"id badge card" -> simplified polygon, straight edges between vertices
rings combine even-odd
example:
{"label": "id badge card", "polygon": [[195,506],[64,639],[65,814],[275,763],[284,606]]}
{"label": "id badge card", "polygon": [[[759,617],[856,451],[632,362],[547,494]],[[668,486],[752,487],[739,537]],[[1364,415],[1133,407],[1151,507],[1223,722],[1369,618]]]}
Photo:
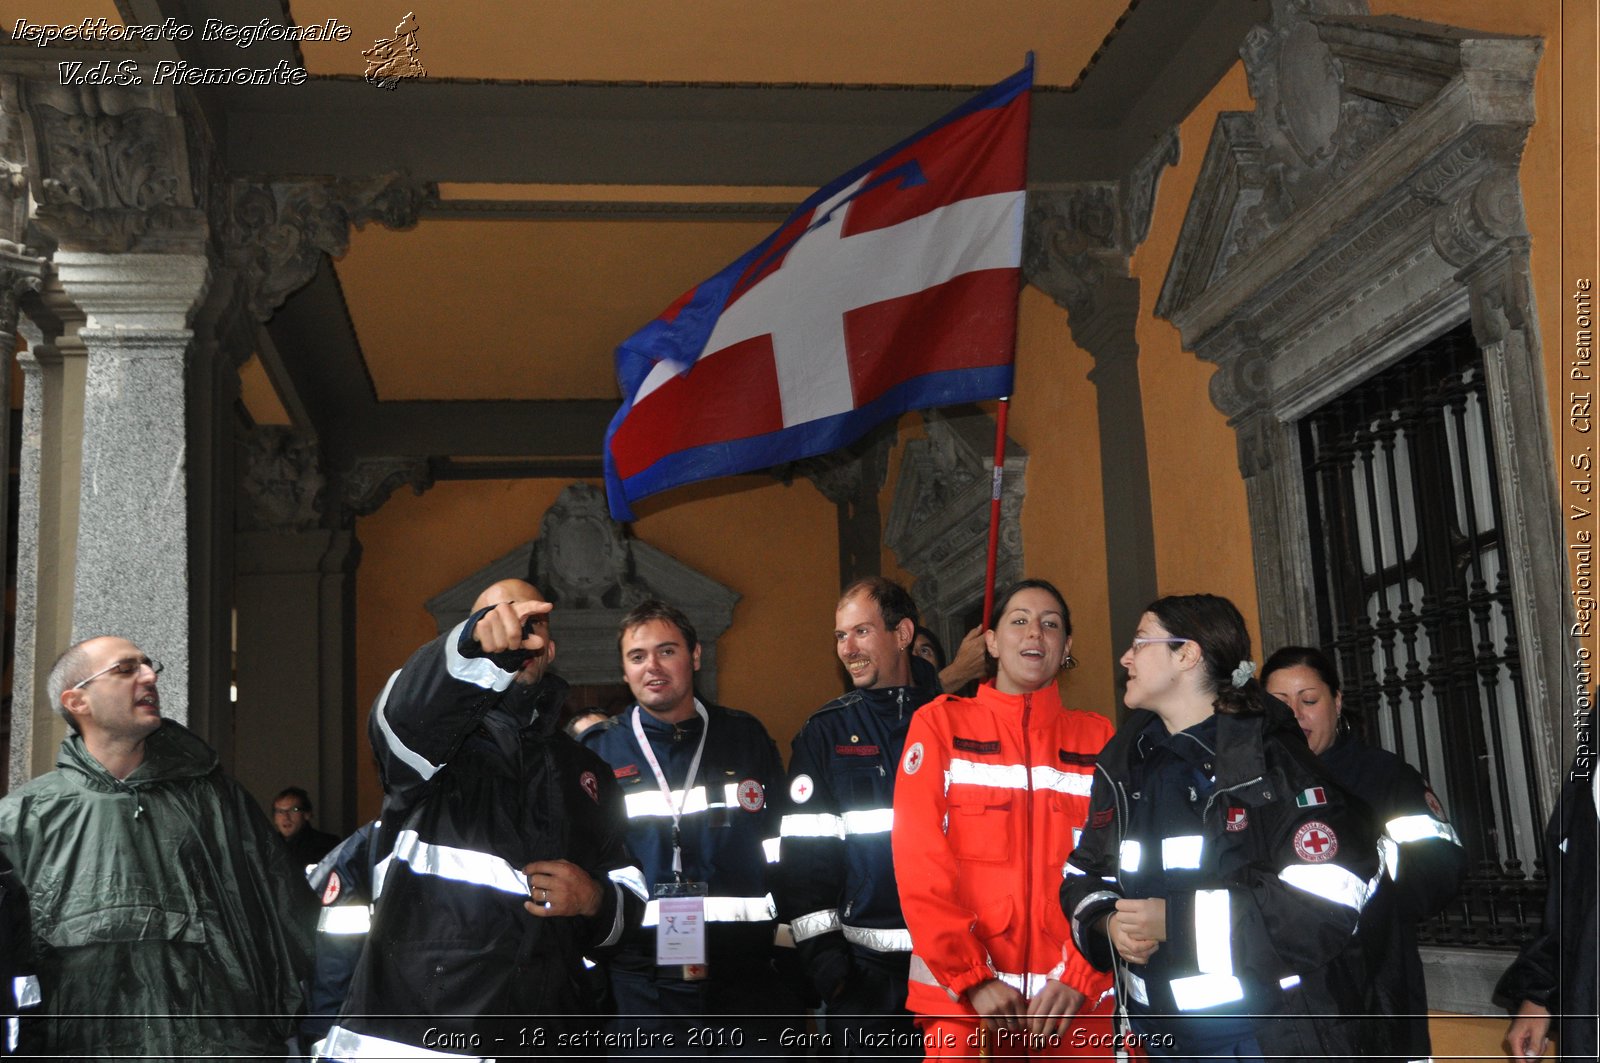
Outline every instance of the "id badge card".
{"label": "id badge card", "polygon": [[656,931],[656,964],[666,966],[684,966],[686,979],[690,977],[690,970],[703,969],[706,964],[705,911],[706,884],[698,882],[659,883],[653,890],[653,897],[658,901],[659,915]]}

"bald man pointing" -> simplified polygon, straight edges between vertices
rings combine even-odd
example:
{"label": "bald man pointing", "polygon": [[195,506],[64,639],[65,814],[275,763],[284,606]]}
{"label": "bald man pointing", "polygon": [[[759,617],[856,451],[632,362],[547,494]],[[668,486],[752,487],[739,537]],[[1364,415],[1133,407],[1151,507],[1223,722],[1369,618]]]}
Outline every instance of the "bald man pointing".
{"label": "bald man pointing", "polygon": [[619,792],[606,764],[573,741],[557,725],[566,684],[548,671],[556,652],[547,627],[551,606],[526,582],[508,579],[484,589],[467,620],[419,649],[391,678],[372,709],[368,729],[384,781],[385,797],[377,851],[391,856],[375,877],[375,912],[368,942],[341,1017],[318,1049],[319,1058],[346,1060],[411,1057],[474,1059],[537,1049],[575,1032],[570,1018],[593,1010],[586,995],[582,956],[615,943],[642,915],[645,892],[624,847],[625,820]]}

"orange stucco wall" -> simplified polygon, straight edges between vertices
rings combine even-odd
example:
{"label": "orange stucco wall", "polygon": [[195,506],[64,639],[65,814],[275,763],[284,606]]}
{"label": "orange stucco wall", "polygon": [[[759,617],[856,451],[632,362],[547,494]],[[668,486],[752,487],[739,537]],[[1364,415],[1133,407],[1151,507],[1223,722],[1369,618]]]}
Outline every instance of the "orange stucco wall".
{"label": "orange stucco wall", "polygon": [[[641,539],[741,594],[732,626],[719,642],[719,701],[761,715],[786,756],[790,737],[809,713],[840,691],[840,680],[830,644],[838,568],[834,507],[806,480],[787,486],[751,475],[689,489],[641,505],[634,532]],[[401,490],[376,513],[357,522],[364,556],[357,580],[357,714],[364,727],[366,711],[391,672],[436,631],[422,603],[537,534],[542,516],[569,480],[442,482],[420,497]],[[360,817],[376,816],[382,795],[370,757],[358,757]],[[551,624],[559,652],[560,613]]]}

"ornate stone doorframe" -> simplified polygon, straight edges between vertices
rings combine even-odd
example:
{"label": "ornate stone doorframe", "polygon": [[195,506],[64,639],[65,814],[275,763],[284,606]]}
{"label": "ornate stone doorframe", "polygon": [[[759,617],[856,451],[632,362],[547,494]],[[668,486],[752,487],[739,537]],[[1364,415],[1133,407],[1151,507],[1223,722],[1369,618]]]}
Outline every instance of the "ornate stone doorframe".
{"label": "ornate stone doorframe", "polygon": [[1247,487],[1263,634],[1268,642],[1314,640],[1312,557],[1296,419],[1469,317],[1488,367],[1495,456],[1502,474],[1508,541],[1539,772],[1552,782],[1561,768],[1561,638],[1565,617],[1554,452],[1527,264],[1528,241],[1517,174],[1526,136],[1534,118],[1533,78],[1543,42],[1365,14],[1362,0],[1274,0],[1272,22],[1252,30],[1242,50],[1257,110],[1220,115],[1156,310],[1179,328],[1186,348],[1218,367],[1210,397],[1237,432],[1239,465]]}

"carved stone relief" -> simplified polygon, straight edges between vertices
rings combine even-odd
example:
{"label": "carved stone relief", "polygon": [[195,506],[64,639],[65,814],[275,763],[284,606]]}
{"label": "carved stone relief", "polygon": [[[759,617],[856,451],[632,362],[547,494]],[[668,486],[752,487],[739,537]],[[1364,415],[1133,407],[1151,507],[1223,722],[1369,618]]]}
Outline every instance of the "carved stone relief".
{"label": "carved stone relief", "polygon": [[340,472],[341,502],[352,515],[365,516],[376,512],[400,486],[409,486],[415,495],[420,495],[433,486],[434,479],[427,460],[415,458],[363,458]]}
{"label": "carved stone relief", "polygon": [[240,480],[240,495],[236,509],[236,527],[241,531],[289,532],[310,530],[320,525],[324,511],[325,478],[321,472],[318,448],[314,439],[302,432],[283,426],[258,426],[242,436],[245,452],[244,470]]}
{"label": "carved stone relief", "polygon": [[[986,567],[995,422],[977,411],[958,414],[935,409],[923,413],[928,435],[906,443],[884,539],[903,567],[917,577],[911,591],[923,615],[923,622],[953,648],[965,633],[962,615],[982,605]],[[1001,534],[997,555],[997,587],[1022,577],[1023,559],[1020,521],[1028,454],[1008,439],[1002,490]]]}
{"label": "carved stone relief", "polygon": [[37,222],[65,249],[102,252],[196,250],[204,239],[205,223],[192,186],[187,142],[173,93],[166,88],[125,86],[69,86],[29,80],[20,86],[31,149],[29,153]]}
{"label": "carved stone relief", "polygon": [[609,517],[603,491],[582,482],[567,486],[541,520],[539,537],[525,542],[477,572],[430,598],[426,605],[441,632],[465,619],[476,596],[490,583],[511,578],[531,580],[555,606],[550,625],[557,650],[555,670],[573,684],[608,684],[622,681],[616,627],[632,606],[656,597],[681,609],[695,626],[703,657],[696,687],[708,699],[716,696],[716,642],[729,626],[739,595],[628,533]]}
{"label": "carved stone relief", "polygon": [[371,177],[260,184],[237,179],[229,184],[229,206],[225,243],[227,262],[239,271],[247,287],[249,310],[260,322],[269,319],[291,293],[312,280],[323,254],[339,257],[348,250],[350,229],[374,221],[396,230],[414,226],[423,203],[437,197],[437,186],[402,173]]}

